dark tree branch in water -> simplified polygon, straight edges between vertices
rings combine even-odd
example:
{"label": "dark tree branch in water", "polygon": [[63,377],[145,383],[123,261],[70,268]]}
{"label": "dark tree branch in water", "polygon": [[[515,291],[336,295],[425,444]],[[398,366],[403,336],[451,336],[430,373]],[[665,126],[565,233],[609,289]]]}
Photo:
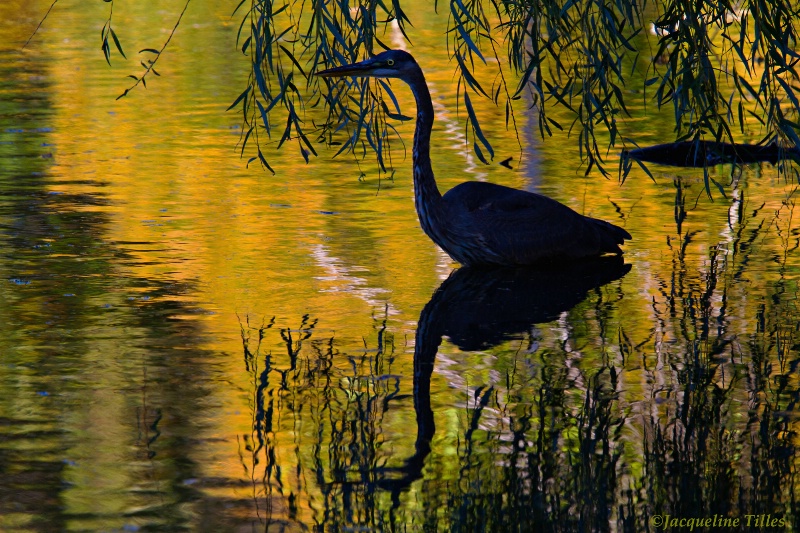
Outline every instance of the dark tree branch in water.
{"label": "dark tree branch in water", "polygon": [[797,161],[800,157],[800,150],[796,147],[784,147],[773,144],[765,145],[741,144],[734,144],[710,141],[701,141],[693,142],[686,141],[673,143],[663,144],[627,151],[622,155],[644,162],[673,166],[690,167],[703,167],[729,163],[738,164],[747,164],[761,162],[768,162],[775,165],[779,160],[790,159]]}

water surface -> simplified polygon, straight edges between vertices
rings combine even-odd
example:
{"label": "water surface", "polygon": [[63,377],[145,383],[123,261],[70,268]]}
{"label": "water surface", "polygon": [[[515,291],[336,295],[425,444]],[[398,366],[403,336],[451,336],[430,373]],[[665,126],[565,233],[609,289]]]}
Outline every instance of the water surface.
{"label": "water surface", "polygon": [[[473,178],[543,192],[586,214],[613,221],[634,235],[623,260],[534,272],[460,270],[421,232],[413,209],[410,164],[398,149],[394,179],[379,175],[377,167],[320,147],[320,157],[306,166],[293,146],[270,154],[276,176],[246,166],[238,156],[239,116],[223,111],[243,89],[247,59],[237,59],[234,38],[238,23],[210,2],[193,3],[161,66],[162,77],[118,101],[138,63],[114,56],[109,68],[96,42],[108,5],[59,7],[26,51],[20,49],[49,3],[10,1],[0,7],[0,464],[0,528],[4,531],[381,531],[395,529],[414,531],[655,531],[657,516],[740,518],[769,516],[795,528],[798,330],[795,189],[770,165],[710,170],[723,189],[707,197],[701,171],[654,168],[655,180],[635,171],[624,184],[585,173],[572,138],[537,139],[538,127],[523,109],[518,112],[522,148],[500,119],[485,122],[498,154],[491,166],[480,165],[466,150],[450,65],[443,53],[445,18],[420,1],[412,49],[429,75],[437,111],[433,158],[442,191]],[[182,6],[153,10],[131,5],[114,13],[127,54],[162,43]],[[645,144],[669,139],[671,124],[634,106],[631,124]],[[414,125],[398,125],[408,146]],[[476,103],[488,118],[495,115],[491,103]],[[497,164],[511,156],[513,171]]]}

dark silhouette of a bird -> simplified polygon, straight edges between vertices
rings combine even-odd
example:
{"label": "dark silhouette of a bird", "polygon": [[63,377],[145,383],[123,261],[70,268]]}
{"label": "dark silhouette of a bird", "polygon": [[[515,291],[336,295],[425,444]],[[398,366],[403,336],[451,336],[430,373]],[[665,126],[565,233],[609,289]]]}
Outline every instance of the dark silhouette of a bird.
{"label": "dark silhouette of a bird", "polygon": [[484,265],[520,266],[536,264],[547,261],[572,260],[608,254],[623,254],[619,246],[632,237],[626,230],[604,221],[584,216],[557,201],[541,195],[486,182],[466,182],[458,185],[443,195],[438,191],[431,165],[430,142],[434,113],[430,93],[421,68],[410,54],[401,50],[388,50],[362,62],[321,71],[316,74],[323,77],[351,76],[400,79],[409,85],[416,101],[417,117],[413,146],[413,177],[416,209],[423,231],[453,259],[465,266]]}

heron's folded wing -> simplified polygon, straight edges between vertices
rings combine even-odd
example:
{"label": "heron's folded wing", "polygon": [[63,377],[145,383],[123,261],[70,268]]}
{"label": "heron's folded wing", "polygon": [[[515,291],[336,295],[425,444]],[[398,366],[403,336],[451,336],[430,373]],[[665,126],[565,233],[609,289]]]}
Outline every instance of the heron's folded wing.
{"label": "heron's folded wing", "polygon": [[596,230],[590,220],[556,201],[541,195],[482,182],[467,182],[456,187],[445,196],[449,203],[454,201],[463,205],[456,215],[458,224],[468,227],[477,240],[492,249],[495,253],[520,264],[535,261],[539,258],[559,256],[572,257],[597,254]]}

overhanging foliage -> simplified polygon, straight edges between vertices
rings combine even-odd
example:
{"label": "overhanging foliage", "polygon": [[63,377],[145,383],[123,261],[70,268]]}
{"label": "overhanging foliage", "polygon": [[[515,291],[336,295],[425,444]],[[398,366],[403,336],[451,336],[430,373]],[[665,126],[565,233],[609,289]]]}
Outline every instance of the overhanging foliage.
{"label": "overhanging foliage", "polygon": [[[624,135],[629,100],[642,97],[660,108],[670,106],[674,110],[675,140],[709,140],[733,142],[755,123],[762,142],[800,147],[797,50],[800,3],[796,0],[524,0],[452,0],[433,4],[438,16],[448,16],[447,49],[457,73],[458,93],[474,152],[483,163],[494,157],[491,138],[484,133],[472,101],[476,98],[490,98],[505,114],[507,127],[516,128],[514,109],[537,113],[541,136],[551,135],[554,128],[567,129],[580,146],[588,174],[594,167],[607,175],[607,155],[637,143]],[[240,149],[272,171],[263,149],[267,137],[281,146],[293,143],[307,162],[319,141],[340,145],[338,154],[350,151],[362,157],[374,152],[383,171],[390,170],[395,120],[406,120],[390,87],[386,82],[357,80],[322,81],[312,75],[322,69],[356,61],[390,47],[387,30],[399,31],[408,41],[407,28],[413,21],[404,10],[402,0],[319,0],[241,0],[232,11],[241,21],[237,37],[239,50],[250,59],[251,72],[246,86],[230,107],[240,109],[245,126]],[[111,25],[114,0],[109,0],[109,16],[101,36],[105,59],[110,62],[109,36],[120,53],[123,49]],[[147,48],[148,59],[134,86],[143,85],[169,40],[159,49]],[[308,108],[323,107],[328,116],[320,125],[308,120]],[[553,118],[552,105],[566,109],[573,120],[567,125]]]}

